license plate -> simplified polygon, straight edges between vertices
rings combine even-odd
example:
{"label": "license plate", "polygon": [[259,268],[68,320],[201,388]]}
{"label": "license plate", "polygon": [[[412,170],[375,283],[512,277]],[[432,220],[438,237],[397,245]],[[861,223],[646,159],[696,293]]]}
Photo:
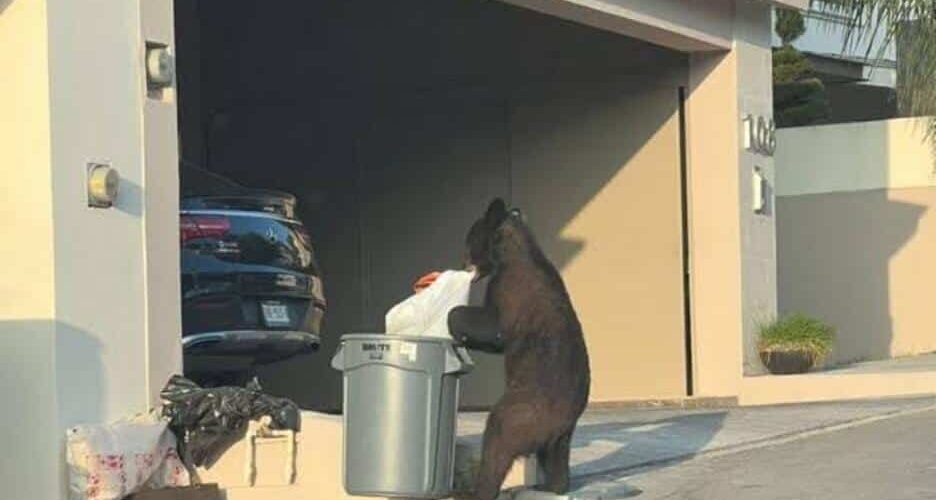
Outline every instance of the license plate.
{"label": "license plate", "polygon": [[261,303],[261,306],[265,322],[269,326],[287,326],[291,325],[288,309],[286,305],[278,303]]}

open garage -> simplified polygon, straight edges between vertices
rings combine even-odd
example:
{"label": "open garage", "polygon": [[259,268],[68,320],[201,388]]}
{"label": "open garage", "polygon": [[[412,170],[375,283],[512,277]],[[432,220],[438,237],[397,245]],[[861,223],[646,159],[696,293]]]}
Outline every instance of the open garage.
{"label": "open garage", "polygon": [[[176,2],[176,31],[179,71],[180,157],[251,187],[279,189],[298,196],[298,214],[309,229],[322,272],[329,306],[320,351],[259,369],[264,388],[292,398],[308,408],[335,409],[340,405],[340,374],[328,365],[343,333],[382,331],[386,310],[410,294],[413,280],[427,271],[461,266],[466,230],[496,195],[523,210],[548,255],[562,271],[582,321],[591,352],[593,375],[592,399],[598,401],[686,396],[688,389],[683,182],[680,99],[689,77],[687,54],[499,2],[456,0],[293,2],[276,5],[243,0]],[[477,368],[466,380],[462,400],[465,407],[489,406],[501,391],[503,369],[500,357],[476,353]]]}

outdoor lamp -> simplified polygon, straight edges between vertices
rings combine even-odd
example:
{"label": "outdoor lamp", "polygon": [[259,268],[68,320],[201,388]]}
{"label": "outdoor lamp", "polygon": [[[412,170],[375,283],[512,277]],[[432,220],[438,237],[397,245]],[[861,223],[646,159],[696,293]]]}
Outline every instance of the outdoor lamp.
{"label": "outdoor lamp", "polygon": [[105,164],[89,164],[87,174],[87,186],[88,206],[96,208],[108,208],[113,205],[118,195],[120,178],[118,172],[110,166]]}

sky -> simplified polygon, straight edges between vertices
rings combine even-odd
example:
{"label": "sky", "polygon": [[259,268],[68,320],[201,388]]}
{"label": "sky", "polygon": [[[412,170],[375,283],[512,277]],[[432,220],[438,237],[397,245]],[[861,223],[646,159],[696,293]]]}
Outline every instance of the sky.
{"label": "sky", "polygon": [[[817,53],[838,55],[843,54],[850,56],[864,57],[868,49],[868,42],[863,42],[857,47],[844,48],[844,28],[840,25],[825,21],[810,13],[806,20],[806,33],[793,44],[799,50]],[[874,45],[870,57],[877,57],[884,40],[878,40]],[[889,46],[884,53],[884,57],[893,60],[895,56],[894,46]],[[779,47],[780,41],[774,32],[774,45]]]}

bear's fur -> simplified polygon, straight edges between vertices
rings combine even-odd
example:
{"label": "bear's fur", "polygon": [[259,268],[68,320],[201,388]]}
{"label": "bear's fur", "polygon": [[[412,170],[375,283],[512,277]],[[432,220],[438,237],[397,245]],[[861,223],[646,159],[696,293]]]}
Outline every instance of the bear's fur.
{"label": "bear's fur", "polygon": [[577,421],[587,405],[590,383],[589,361],[581,326],[559,272],[543,253],[518,211],[509,211],[502,200],[498,199],[491,203],[483,217],[474,223],[467,236],[468,264],[476,268],[480,276],[490,275],[484,307],[496,317],[505,345],[506,388],[504,394],[491,411],[484,434],[481,464],[476,489],[476,497],[481,500],[494,500],[498,494],[506,474],[517,457],[535,453],[545,474],[544,490],[564,494],[569,488],[570,441]]}

